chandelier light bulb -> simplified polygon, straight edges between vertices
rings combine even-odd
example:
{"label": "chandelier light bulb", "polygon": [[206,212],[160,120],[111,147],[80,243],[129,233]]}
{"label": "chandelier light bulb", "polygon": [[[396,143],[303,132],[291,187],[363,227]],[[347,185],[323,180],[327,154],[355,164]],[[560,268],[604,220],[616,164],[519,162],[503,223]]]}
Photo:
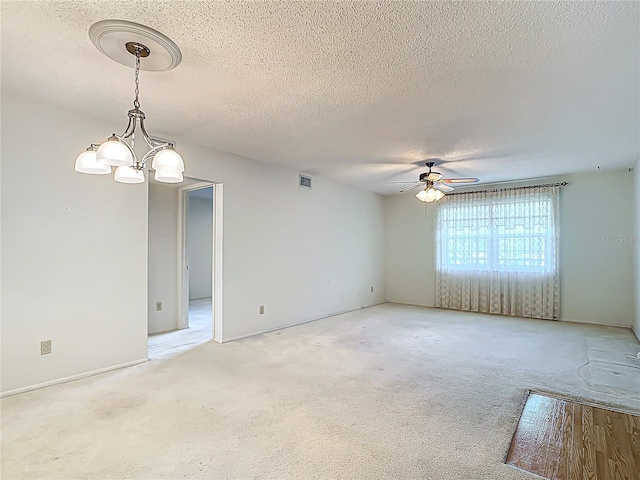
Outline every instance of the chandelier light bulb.
{"label": "chandelier light bulb", "polygon": [[114,135],[99,146],[96,153],[96,157],[97,161],[106,165],[117,166],[131,166],[134,162],[133,155],[127,146],[122,143]]}
{"label": "chandelier light bulb", "polygon": [[111,166],[98,162],[96,158],[96,154],[97,146],[91,146],[85,151],[80,153],[76,159],[75,164],[75,170],[80,173],[91,174],[111,174]]}
{"label": "chandelier light bulb", "polygon": [[130,166],[119,166],[116,170],[114,177],[116,181],[121,183],[132,184],[143,183],[145,180],[144,174],[142,170],[137,170]]}

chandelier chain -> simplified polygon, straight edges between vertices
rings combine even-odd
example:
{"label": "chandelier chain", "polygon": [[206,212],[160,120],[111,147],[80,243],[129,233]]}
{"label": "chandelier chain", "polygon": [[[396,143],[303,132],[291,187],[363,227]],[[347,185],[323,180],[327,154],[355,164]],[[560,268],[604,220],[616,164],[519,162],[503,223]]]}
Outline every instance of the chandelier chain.
{"label": "chandelier chain", "polygon": [[140,52],[137,47],[135,55],[136,59],[135,68],[135,94],[134,106],[137,110],[140,108],[139,95],[139,81],[140,59]]}

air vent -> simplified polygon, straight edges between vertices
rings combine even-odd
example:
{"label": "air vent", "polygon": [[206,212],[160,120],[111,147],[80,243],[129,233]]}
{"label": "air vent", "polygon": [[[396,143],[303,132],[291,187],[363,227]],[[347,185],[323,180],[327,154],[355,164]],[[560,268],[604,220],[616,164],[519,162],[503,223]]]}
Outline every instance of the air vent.
{"label": "air vent", "polygon": [[305,176],[301,174],[299,176],[299,186],[305,188],[311,188],[311,181],[312,181],[311,177]]}

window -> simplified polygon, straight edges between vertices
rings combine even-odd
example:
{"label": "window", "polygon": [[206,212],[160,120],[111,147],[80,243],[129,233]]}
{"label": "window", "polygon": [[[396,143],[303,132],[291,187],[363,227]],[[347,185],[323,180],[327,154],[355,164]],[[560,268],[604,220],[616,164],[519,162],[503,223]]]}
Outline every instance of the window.
{"label": "window", "polygon": [[457,195],[446,195],[438,207],[436,237],[436,307],[548,319],[556,318],[559,311],[558,239],[557,235],[559,202],[558,187],[553,184],[501,190],[489,192],[473,192]]}
{"label": "window", "polygon": [[555,251],[556,247],[553,204],[551,195],[523,195],[504,198],[474,198],[458,200],[441,204],[438,211],[439,261],[439,268],[453,272],[478,271],[547,273],[555,273]]}

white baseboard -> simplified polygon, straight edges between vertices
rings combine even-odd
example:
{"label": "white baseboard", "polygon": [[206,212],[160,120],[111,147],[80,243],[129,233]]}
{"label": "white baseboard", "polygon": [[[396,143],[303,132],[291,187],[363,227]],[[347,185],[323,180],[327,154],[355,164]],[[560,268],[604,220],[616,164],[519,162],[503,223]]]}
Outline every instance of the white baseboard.
{"label": "white baseboard", "polygon": [[103,368],[70,376],[32,385],[15,389],[0,393],[0,398],[7,397],[55,385],[69,382],[119,369],[137,365],[148,362],[148,358],[138,360],[112,366]]}
{"label": "white baseboard", "polygon": [[175,332],[181,330],[181,329],[176,327],[170,329],[159,331],[151,333],[148,333],[148,337],[150,337],[163,334]]}
{"label": "white baseboard", "polygon": [[[425,304],[413,303],[409,303],[392,300],[387,300],[386,303],[388,303],[398,305],[414,306],[418,307],[433,308],[438,308],[440,307],[435,307],[435,305]],[[475,312],[470,312],[473,313]]]}
{"label": "white baseboard", "polygon": [[[563,322],[590,325],[605,326],[610,327],[630,329],[635,333],[632,325],[626,324],[614,324],[602,323],[597,321],[583,320],[577,320],[561,318],[555,319],[543,319],[524,317],[514,317],[515,318],[519,318],[535,320],[539,320]],[[481,312],[462,310],[444,308],[431,305],[422,304],[406,303],[391,300],[386,303],[390,303],[398,305],[405,305],[410,306],[430,308],[455,312],[475,314],[486,315],[493,315],[503,317],[509,317],[510,315]],[[636,335],[638,338],[640,341],[640,335]]]}
{"label": "white baseboard", "polygon": [[259,335],[261,335],[288,328],[313,322],[324,319],[343,314],[386,303],[386,300],[378,303],[373,304],[337,312],[307,320],[284,325],[243,335],[221,340],[219,343],[226,343],[243,339]]}
{"label": "white baseboard", "polygon": [[562,318],[558,320],[562,322],[575,323],[589,325],[593,325],[613,327],[620,328],[632,329],[633,330],[631,325],[601,323],[597,321],[565,319]]}

